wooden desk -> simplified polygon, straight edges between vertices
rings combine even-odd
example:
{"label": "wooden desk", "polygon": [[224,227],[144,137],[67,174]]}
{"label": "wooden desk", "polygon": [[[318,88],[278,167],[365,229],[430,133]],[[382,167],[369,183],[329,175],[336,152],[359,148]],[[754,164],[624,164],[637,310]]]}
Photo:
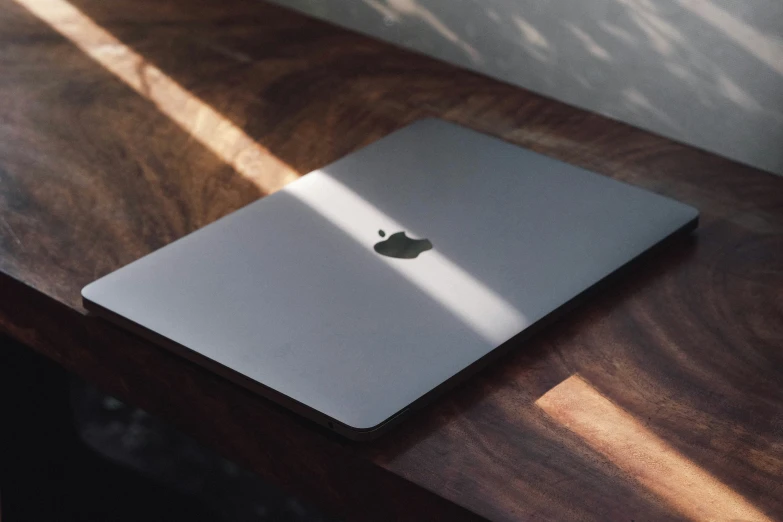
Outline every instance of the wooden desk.
{"label": "wooden desk", "polygon": [[[713,516],[748,520],[783,519],[783,180],[770,175],[258,1],[120,0],[109,3],[93,0],[0,0],[0,321],[1,329],[118,397],[164,417],[231,458],[347,520],[662,520]],[[79,292],[83,285],[264,195],[299,175],[332,161],[424,115],[444,118],[697,206],[704,214],[696,239],[643,261],[582,307],[376,443],[347,443],[206,371],[84,313]]]}

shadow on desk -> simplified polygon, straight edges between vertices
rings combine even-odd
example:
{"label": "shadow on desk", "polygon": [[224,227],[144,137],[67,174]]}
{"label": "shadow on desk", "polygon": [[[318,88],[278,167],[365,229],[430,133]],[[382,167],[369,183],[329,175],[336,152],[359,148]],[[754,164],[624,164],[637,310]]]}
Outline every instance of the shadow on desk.
{"label": "shadow on desk", "polygon": [[3,418],[0,433],[0,483],[3,522],[50,520],[66,521],[155,521],[186,520],[195,522],[230,521],[234,522],[267,521],[313,522],[326,520],[293,498],[261,482],[251,473],[207,450],[152,416],[114,400],[86,384],[71,378],[60,368],[25,347],[0,337],[0,414]]}

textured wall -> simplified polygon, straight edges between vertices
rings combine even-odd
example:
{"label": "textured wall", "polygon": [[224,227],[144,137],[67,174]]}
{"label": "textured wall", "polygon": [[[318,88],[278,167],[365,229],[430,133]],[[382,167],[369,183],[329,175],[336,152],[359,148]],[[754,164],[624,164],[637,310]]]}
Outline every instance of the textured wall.
{"label": "textured wall", "polygon": [[783,175],[783,2],[779,0],[487,0],[273,0],[327,20],[441,58],[567,102],[733,158]]}

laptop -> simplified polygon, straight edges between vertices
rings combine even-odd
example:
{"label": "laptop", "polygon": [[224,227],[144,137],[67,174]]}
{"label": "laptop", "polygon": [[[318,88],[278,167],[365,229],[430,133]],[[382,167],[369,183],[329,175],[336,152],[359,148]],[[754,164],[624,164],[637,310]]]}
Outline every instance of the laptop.
{"label": "laptop", "polygon": [[699,212],[690,206],[444,121],[425,118],[301,179],[88,285],[81,291],[86,309],[142,335],[345,437],[362,441],[380,435],[412,412],[513,345],[509,340],[523,337],[601,280],[657,244],[696,228]]}

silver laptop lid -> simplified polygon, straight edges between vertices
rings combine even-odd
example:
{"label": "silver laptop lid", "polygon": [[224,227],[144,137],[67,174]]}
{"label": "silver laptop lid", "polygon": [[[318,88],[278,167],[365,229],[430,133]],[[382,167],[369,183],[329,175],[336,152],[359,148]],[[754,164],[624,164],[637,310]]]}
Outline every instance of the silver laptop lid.
{"label": "silver laptop lid", "polygon": [[691,207],[440,120],[421,120],[298,181],[85,287],[84,298],[352,428],[370,430],[616,269],[694,219],[699,213]]}

